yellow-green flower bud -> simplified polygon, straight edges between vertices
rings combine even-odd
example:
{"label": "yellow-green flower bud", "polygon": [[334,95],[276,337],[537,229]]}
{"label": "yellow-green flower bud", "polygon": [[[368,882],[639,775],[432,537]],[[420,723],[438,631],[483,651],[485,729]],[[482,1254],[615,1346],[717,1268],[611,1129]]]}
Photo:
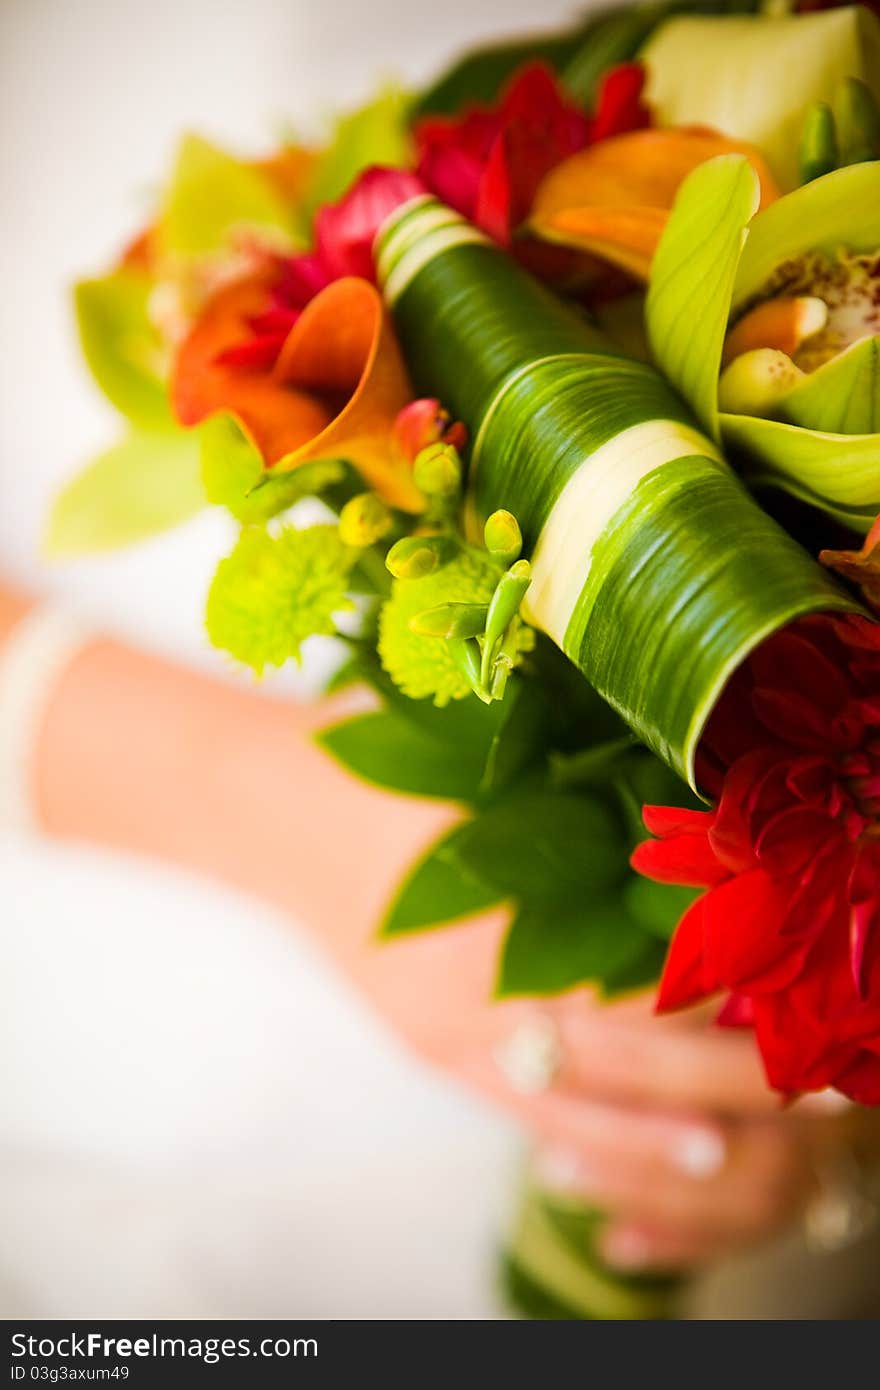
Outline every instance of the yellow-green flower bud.
{"label": "yellow-green flower bud", "polygon": [[508,511],[501,509],[491,514],[485,523],[484,532],[484,541],[487,549],[494,559],[503,564],[509,564],[518,559],[522,548],[522,534],[516,518]]}
{"label": "yellow-green flower bud", "polygon": [[840,162],[847,165],[880,158],[880,108],[871,90],[864,82],[852,77],[843,78],[837,93],[835,106],[840,145]]}
{"label": "yellow-green flower bud", "polygon": [[422,493],[429,498],[450,498],[456,496],[460,491],[462,479],[462,462],[457,450],[453,445],[437,442],[420,451],[414,462],[414,481]]}
{"label": "yellow-green flower bud", "polygon": [[409,629],[417,635],[450,639],[463,638],[473,638],[483,633],[489,608],[485,605],[453,602],[436,606],[414,616],[409,622]]}
{"label": "yellow-green flower bud", "polygon": [[425,577],[447,559],[448,543],[442,537],[422,536],[400,538],[390,549],[386,558],[386,565],[391,574],[398,579],[415,579]]}
{"label": "yellow-green flower bud", "polygon": [[388,507],[375,493],[368,492],[357,495],[349,500],[341,510],[339,518],[339,533],[343,543],[354,548],[360,549],[370,546],[387,535],[393,524],[393,517]]}
{"label": "yellow-green flower bud", "polygon": [[804,124],[799,149],[799,160],[801,183],[805,184],[832,171],[838,166],[839,156],[835,118],[827,103],[817,102],[809,109]]}

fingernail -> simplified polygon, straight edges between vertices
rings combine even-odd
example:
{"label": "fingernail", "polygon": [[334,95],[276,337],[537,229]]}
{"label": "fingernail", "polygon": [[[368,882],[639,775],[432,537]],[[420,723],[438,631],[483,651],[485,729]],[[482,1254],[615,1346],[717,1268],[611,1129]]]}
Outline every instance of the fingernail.
{"label": "fingernail", "polygon": [[711,1130],[693,1130],[676,1138],[670,1150],[670,1159],[674,1167],[688,1176],[695,1178],[709,1178],[717,1174],[722,1168],[726,1160],[727,1152],[726,1144],[721,1134]]}
{"label": "fingernail", "polygon": [[797,1102],[794,1113],[804,1113],[827,1116],[840,1115],[846,1112],[852,1108],[852,1102],[839,1091],[828,1088],[827,1089],[806,1095]]}
{"label": "fingernail", "polygon": [[607,1263],[618,1267],[631,1269],[643,1267],[651,1261],[651,1246],[641,1233],[629,1227],[613,1227],[606,1231],[601,1240],[602,1254]]}
{"label": "fingernail", "polygon": [[577,1187],[582,1170],[580,1158],[576,1151],[563,1148],[547,1148],[538,1153],[534,1162],[534,1168],[539,1181],[548,1188],[563,1192],[569,1192]]}

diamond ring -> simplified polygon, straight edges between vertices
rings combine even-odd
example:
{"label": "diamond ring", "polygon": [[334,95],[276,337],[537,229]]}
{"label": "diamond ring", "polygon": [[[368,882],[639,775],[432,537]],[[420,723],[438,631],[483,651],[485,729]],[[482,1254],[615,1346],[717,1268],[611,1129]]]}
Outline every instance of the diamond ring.
{"label": "diamond ring", "polygon": [[494,1060],[514,1090],[525,1095],[539,1094],[550,1087],[561,1066],[562,1054],[559,1031],[553,1020],[548,1015],[538,1015],[519,1024],[510,1035],[493,1049]]}

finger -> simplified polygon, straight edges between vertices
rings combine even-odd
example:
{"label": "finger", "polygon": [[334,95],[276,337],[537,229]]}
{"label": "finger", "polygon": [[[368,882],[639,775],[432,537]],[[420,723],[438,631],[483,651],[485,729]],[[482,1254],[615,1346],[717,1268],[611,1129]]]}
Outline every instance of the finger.
{"label": "finger", "polygon": [[728,1148],[728,1162],[714,1173],[696,1177],[662,1164],[648,1165],[624,1146],[575,1150],[544,1149],[535,1160],[538,1178],[545,1186],[574,1195],[589,1204],[652,1225],[672,1227],[685,1239],[706,1239],[727,1246],[758,1238],[778,1228],[805,1202],[810,1183],[810,1166],[806,1150],[789,1135],[762,1124],[732,1135]]}
{"label": "finger", "polygon": [[569,1006],[558,1014],[563,1056],[557,1083],[574,1091],[617,1098],[635,1105],[661,1105],[688,1111],[764,1115],[780,1112],[780,1097],[768,1087],[752,1037],[728,1030],[689,1031],[664,1026],[665,1020],[630,1018],[604,1019]]}
{"label": "finger", "polygon": [[468,1080],[504,1103],[531,1132],[540,1135],[558,1151],[568,1151],[577,1158],[597,1158],[609,1169],[623,1169],[634,1186],[649,1182],[659,1170],[693,1179],[703,1179],[721,1171],[727,1159],[728,1127],[712,1118],[652,1110],[639,1110],[553,1088],[536,1095],[522,1095],[514,1090],[495,1066],[483,1059],[472,1059],[463,1069]]}
{"label": "finger", "polygon": [[713,1239],[696,1235],[686,1236],[675,1230],[622,1219],[607,1222],[599,1238],[599,1253],[606,1263],[619,1270],[633,1272],[644,1270],[678,1272],[709,1262],[727,1252]]}

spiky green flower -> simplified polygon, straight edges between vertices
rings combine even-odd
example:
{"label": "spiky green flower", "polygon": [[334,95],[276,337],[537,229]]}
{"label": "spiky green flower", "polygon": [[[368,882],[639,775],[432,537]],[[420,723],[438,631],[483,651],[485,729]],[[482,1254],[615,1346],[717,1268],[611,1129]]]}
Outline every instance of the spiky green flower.
{"label": "spiky green flower", "polygon": [[341,542],[336,526],[320,525],[304,529],[286,528],[276,535],[257,527],[244,529],[233,552],[220,562],[208,596],[206,620],[210,640],[261,675],[268,664],[279,667],[291,658],[299,659],[302,642],[311,635],[333,635],[335,628],[332,615],[353,607],[346,593],[348,575],[356,554]]}
{"label": "spiky green flower", "polygon": [[[405,694],[413,698],[433,696],[435,705],[441,706],[470,694],[470,687],[454,657],[445,638],[425,636],[412,631],[409,625],[412,618],[441,604],[458,603],[488,605],[500,578],[499,568],[481,551],[467,547],[448,563],[422,578],[395,580],[391,597],[384,606],[380,618],[379,652],[383,665],[393,680]],[[514,641],[516,656],[530,649],[534,641],[533,631],[519,624]]]}

